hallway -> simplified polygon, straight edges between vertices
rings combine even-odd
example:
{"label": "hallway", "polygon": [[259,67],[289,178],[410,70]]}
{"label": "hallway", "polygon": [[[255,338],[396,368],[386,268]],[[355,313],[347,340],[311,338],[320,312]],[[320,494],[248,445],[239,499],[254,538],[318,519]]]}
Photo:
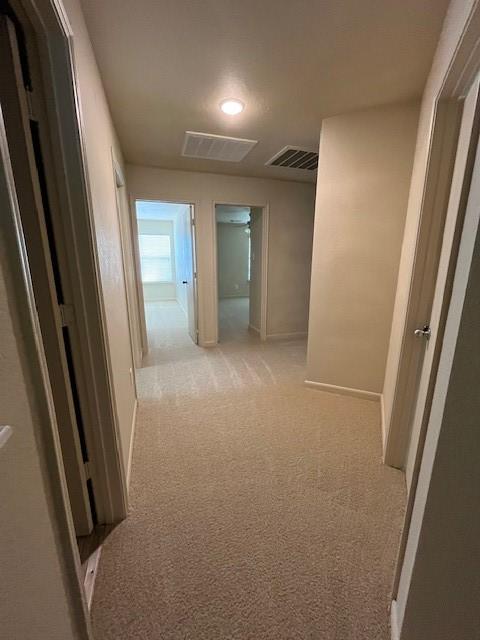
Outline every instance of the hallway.
{"label": "hallway", "polygon": [[284,640],[296,638],[322,640],[385,640],[389,639],[388,604],[405,498],[402,472],[381,465],[379,406],[372,402],[320,392],[303,387],[306,343],[302,341],[262,343],[255,338],[229,341],[209,350],[194,346],[187,334],[183,314],[176,303],[151,303],[147,315],[152,350],[138,376],[139,402],[131,484],[131,515],[112,532],[103,546],[91,617],[97,640],[227,640]]}

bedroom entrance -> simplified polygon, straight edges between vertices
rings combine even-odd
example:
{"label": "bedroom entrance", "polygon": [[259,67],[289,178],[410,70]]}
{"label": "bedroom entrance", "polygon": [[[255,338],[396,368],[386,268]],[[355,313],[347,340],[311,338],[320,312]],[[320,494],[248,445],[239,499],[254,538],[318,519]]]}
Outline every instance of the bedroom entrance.
{"label": "bedroom entrance", "polygon": [[163,347],[166,342],[171,346],[178,342],[182,343],[189,338],[196,344],[198,343],[197,318],[194,219],[194,207],[190,203],[135,200],[135,210],[136,240],[135,244],[138,295],[140,303],[140,313],[142,328],[142,337],[144,356]]}
{"label": "bedroom entrance", "polygon": [[254,336],[266,340],[266,276],[267,254],[267,213],[265,207],[216,203],[215,206],[217,298],[218,316],[218,342],[241,341]]}

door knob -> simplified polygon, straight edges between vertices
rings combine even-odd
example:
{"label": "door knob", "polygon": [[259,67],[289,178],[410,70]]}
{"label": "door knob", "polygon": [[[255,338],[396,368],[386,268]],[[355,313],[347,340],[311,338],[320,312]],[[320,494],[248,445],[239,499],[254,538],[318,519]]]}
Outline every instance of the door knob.
{"label": "door knob", "polygon": [[428,340],[431,336],[431,329],[428,324],[425,324],[422,329],[417,329],[414,331],[414,335],[418,338],[423,337],[427,339]]}

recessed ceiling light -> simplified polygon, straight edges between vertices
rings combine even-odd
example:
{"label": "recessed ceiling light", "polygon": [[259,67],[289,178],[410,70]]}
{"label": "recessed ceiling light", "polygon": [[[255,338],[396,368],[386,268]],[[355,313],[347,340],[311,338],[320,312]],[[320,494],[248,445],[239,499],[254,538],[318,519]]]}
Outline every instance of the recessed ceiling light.
{"label": "recessed ceiling light", "polygon": [[244,103],[239,100],[235,99],[227,99],[220,102],[220,107],[223,112],[229,115],[236,115],[242,112],[245,106]]}

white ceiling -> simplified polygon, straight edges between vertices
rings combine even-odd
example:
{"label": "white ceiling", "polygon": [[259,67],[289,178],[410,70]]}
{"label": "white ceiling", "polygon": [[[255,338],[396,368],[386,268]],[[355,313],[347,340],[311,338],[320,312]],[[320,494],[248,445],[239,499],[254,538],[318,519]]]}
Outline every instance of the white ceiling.
{"label": "white ceiling", "polygon": [[[321,117],[370,106],[412,99],[420,95],[429,69],[448,0],[235,0],[82,0],[88,26],[116,128],[127,162],[162,167],[313,181],[312,172],[263,166],[268,159],[287,144],[317,150]],[[258,144],[241,163],[232,163],[185,158],[181,154],[185,130],[190,130],[259,140]],[[217,106],[225,97],[237,97],[246,103],[245,111],[235,118],[224,115]]]}
{"label": "white ceiling", "polygon": [[231,205],[216,205],[215,209],[217,222],[242,224],[246,224],[250,219],[250,207]]}

